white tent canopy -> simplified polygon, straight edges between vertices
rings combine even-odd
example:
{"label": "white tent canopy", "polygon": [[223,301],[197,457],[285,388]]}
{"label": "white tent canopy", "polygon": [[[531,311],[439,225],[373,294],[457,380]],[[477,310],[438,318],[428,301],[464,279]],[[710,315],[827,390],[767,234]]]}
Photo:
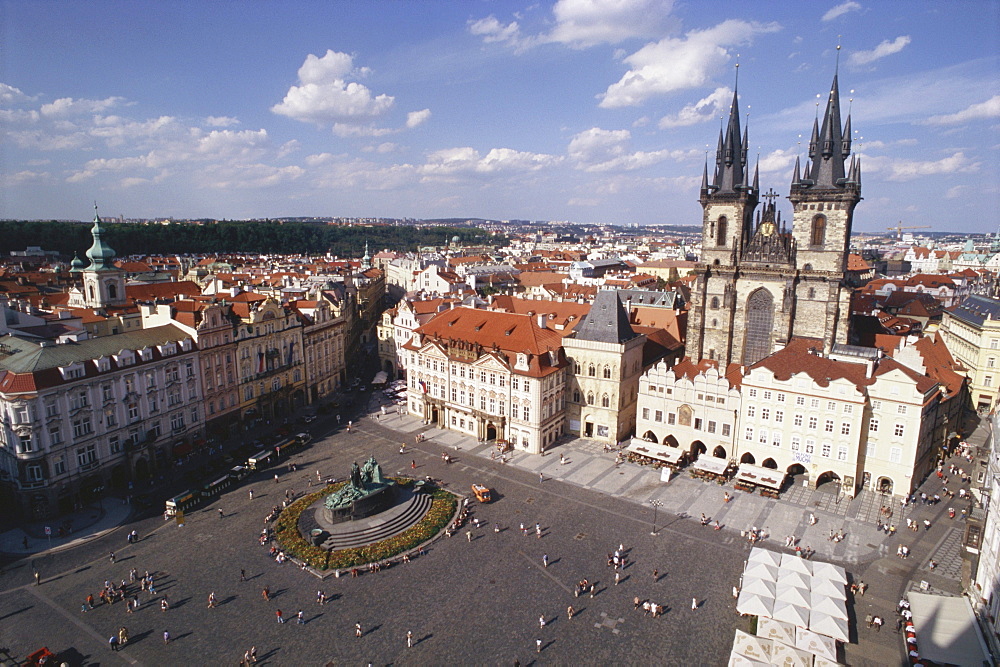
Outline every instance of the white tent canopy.
{"label": "white tent canopy", "polygon": [[817,594],[842,600],[846,600],[846,592],[843,584],[839,584],[829,579],[818,578],[814,576],[812,580],[811,592],[815,595]]}
{"label": "white tent canopy", "polygon": [[811,562],[811,564],[814,576],[830,580],[840,584],[842,586],[847,584],[846,572],[844,568],[832,564],[819,561]]}
{"label": "white tent canopy", "polygon": [[822,634],[844,642],[849,641],[848,625],[846,620],[836,618],[832,616],[818,612],[811,614],[808,629],[816,633]]}
{"label": "white tent canopy", "polygon": [[739,654],[735,652],[731,652],[730,659],[728,663],[728,667],[770,667],[770,662],[760,662]]}
{"label": "white tent canopy", "polygon": [[788,603],[804,607],[810,607],[810,594],[808,590],[793,586],[778,584],[775,596],[776,601]]}
{"label": "white tent canopy", "polygon": [[768,617],[759,617],[757,627],[757,635],[765,638],[770,639],[787,644],[796,644],[797,628],[790,624],[772,619]]}
{"label": "white tent canopy", "polygon": [[641,456],[665,462],[674,465],[678,465],[686,452],[678,447],[672,447],[650,442],[632,437],[626,451]]}
{"label": "white tent canopy", "polygon": [[785,473],[781,471],[745,463],[741,463],[736,474],[736,481],[762,486],[776,490],[780,490],[785,477]]}
{"label": "white tent canopy", "polygon": [[989,654],[968,599],[964,597],[948,597],[912,592],[907,596],[910,603],[921,657],[936,662],[965,665],[983,665]]}
{"label": "white tent canopy", "polygon": [[804,589],[807,591],[810,589],[810,576],[797,572],[793,572],[783,569],[779,569],[778,575],[776,580],[779,586],[793,586]]}
{"label": "white tent canopy", "polygon": [[743,577],[755,577],[772,581],[777,581],[779,568],[759,562],[748,564]]}
{"label": "white tent canopy", "polygon": [[774,642],[772,650],[771,664],[783,667],[812,667],[813,663],[813,655],[807,652],[779,642]]}
{"label": "white tent canopy", "polygon": [[733,646],[733,652],[746,657],[765,663],[770,663],[772,654],[772,643],[770,640],[752,635],[737,629]]}
{"label": "white tent canopy", "polygon": [[837,649],[835,641],[831,637],[819,634],[803,628],[795,628],[795,634],[794,643],[796,647],[835,662],[837,658]]}
{"label": "white tent canopy", "polygon": [[694,468],[718,475],[723,475],[728,467],[728,460],[706,455],[701,455],[693,464]]}
{"label": "white tent canopy", "polygon": [[771,616],[772,618],[789,623],[798,627],[809,627],[809,620],[810,616],[809,609],[806,607],[786,602],[776,601]]}
{"label": "white tent canopy", "polygon": [[809,605],[813,613],[820,612],[840,619],[847,620],[848,616],[846,605],[844,600],[818,594],[814,592],[811,597]]}
{"label": "white tent canopy", "polygon": [[777,586],[775,582],[755,577],[745,577],[741,588],[742,592],[774,598]]}
{"label": "white tent canopy", "polygon": [[737,600],[737,612],[741,614],[771,617],[774,600],[770,597],[741,592]]}
{"label": "white tent canopy", "polygon": [[813,572],[809,561],[795,554],[786,553],[781,555],[781,560],[780,567],[784,570],[801,573],[810,577]]}
{"label": "white tent canopy", "polygon": [[748,562],[763,562],[769,565],[779,566],[781,562],[781,554],[765,549],[758,547],[753,547],[748,558]]}

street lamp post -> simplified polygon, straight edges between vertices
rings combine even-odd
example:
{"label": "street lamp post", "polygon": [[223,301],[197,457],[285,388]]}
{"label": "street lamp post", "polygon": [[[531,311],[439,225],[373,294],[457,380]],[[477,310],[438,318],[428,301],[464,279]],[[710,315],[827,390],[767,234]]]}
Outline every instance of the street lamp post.
{"label": "street lamp post", "polygon": [[662,506],[662,501],[656,499],[652,499],[648,501],[654,508],[654,514],[652,526],[652,530],[650,534],[654,536],[656,535],[656,521],[657,511],[658,507]]}

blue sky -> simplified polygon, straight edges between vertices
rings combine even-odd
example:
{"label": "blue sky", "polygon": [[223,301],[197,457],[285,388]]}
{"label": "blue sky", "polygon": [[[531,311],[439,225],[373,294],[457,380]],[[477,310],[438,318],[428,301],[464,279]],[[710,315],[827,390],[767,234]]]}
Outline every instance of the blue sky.
{"label": "blue sky", "polygon": [[623,224],[701,224],[698,188],[707,149],[714,151],[722,114],[728,112],[738,60],[740,105],[749,122],[751,160],[760,157],[761,185],[787,195],[795,155],[804,157],[819,94],[825,101],[840,53],[839,76],[844,116],[851,105],[855,153],[862,156],[865,177],[854,229],[881,230],[892,224],[929,225],[935,230],[996,231],[999,226],[1000,2],[963,2],[572,0],[552,2],[75,2],[0,0],[0,218],[88,218],[94,199],[108,215],[239,218],[277,216],[489,217]]}

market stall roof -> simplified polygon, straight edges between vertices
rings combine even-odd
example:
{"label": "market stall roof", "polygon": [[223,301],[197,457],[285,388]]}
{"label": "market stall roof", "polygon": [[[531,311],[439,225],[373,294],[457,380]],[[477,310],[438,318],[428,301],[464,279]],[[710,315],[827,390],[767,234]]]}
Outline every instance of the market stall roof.
{"label": "market stall roof", "polygon": [[769,565],[779,566],[781,561],[781,554],[777,552],[772,551],[758,547],[753,547],[748,558],[748,562],[763,562]]}
{"label": "market stall roof", "polygon": [[741,614],[761,616],[771,616],[774,598],[741,592],[737,600],[737,612]]}
{"label": "market stall roof", "polygon": [[810,607],[813,612],[820,612],[840,619],[847,620],[848,616],[845,600],[827,596],[813,592],[810,599]]}
{"label": "market stall roof", "polygon": [[772,646],[772,651],[771,664],[786,667],[813,667],[813,658],[812,654],[794,647],[778,642],[774,642]]}
{"label": "market stall roof", "polygon": [[848,625],[846,620],[836,618],[820,612],[816,612],[810,615],[808,629],[816,633],[830,637],[843,642],[849,642]]}
{"label": "market stall roof", "polygon": [[632,438],[626,450],[628,452],[662,461],[671,464],[679,464],[685,452],[681,448],[649,442],[638,438]]}
{"label": "market stall roof", "polygon": [[384,384],[388,381],[388,374],[384,371],[379,371],[375,376],[371,383],[375,385]]}
{"label": "market stall roof", "polygon": [[773,581],[762,579],[755,577],[746,577],[743,581],[742,589],[741,590],[749,594],[754,594],[774,598],[776,591],[776,583]]}
{"label": "market stall roof", "polygon": [[811,562],[814,576],[820,577],[834,581],[842,585],[846,585],[847,581],[846,572],[843,567],[820,561]]}
{"label": "market stall roof", "polygon": [[824,578],[820,578],[814,575],[811,581],[811,591],[813,595],[821,595],[842,600],[846,600],[846,594],[844,585]]}
{"label": "market stall roof", "polygon": [[785,477],[785,473],[781,471],[745,463],[741,463],[736,474],[736,481],[753,484],[776,490],[780,490]]}
{"label": "market stall roof", "polygon": [[728,467],[728,460],[712,456],[702,455],[693,464],[694,468],[718,475],[723,475]]}
{"label": "market stall roof", "polygon": [[744,575],[746,577],[755,577],[771,581],[777,581],[779,568],[759,562],[755,563],[749,563],[746,568]]}
{"label": "market stall roof", "polygon": [[772,612],[771,617],[781,621],[787,622],[799,627],[809,627],[809,623],[810,613],[807,607],[786,602],[776,601]]}
{"label": "market stall roof", "polygon": [[811,607],[809,590],[789,585],[779,585],[776,587],[775,600],[805,607]]}
{"label": "market stall roof", "polygon": [[790,624],[772,619],[768,617],[759,617],[757,625],[757,635],[769,639],[788,644],[796,645],[797,628]]}
{"label": "market stall roof", "polygon": [[920,657],[925,660],[958,665],[975,665],[988,664],[989,654],[968,599],[964,597],[949,597],[912,592],[907,595],[918,642]]}
{"label": "market stall roof", "polygon": [[786,553],[781,555],[781,561],[780,566],[783,571],[797,572],[808,576],[812,575],[811,563],[805,559],[793,553]]}
{"label": "market stall roof", "polygon": [[735,652],[731,652],[730,658],[728,663],[728,667],[770,667],[770,662],[762,662],[748,658]]}
{"label": "market stall roof", "polygon": [[803,628],[794,628],[794,644],[796,647],[828,660],[836,662],[837,657],[837,647],[834,639]]}
{"label": "market stall roof", "polygon": [[781,568],[776,579],[779,587],[790,586],[797,587],[808,592],[811,587],[811,576]]}
{"label": "market stall roof", "polygon": [[771,657],[773,648],[771,640],[763,638],[738,630],[735,635],[732,651],[740,655],[765,663],[771,662]]}

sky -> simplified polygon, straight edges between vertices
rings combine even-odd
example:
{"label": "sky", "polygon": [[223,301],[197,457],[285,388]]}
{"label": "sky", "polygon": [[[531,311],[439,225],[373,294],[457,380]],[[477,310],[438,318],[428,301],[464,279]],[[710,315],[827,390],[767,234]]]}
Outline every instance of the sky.
{"label": "sky", "polygon": [[759,163],[762,190],[775,189],[784,219],[791,220],[787,196],[796,155],[804,159],[813,122],[837,73],[844,115],[852,114],[853,150],[863,161],[862,195],[854,230],[879,231],[897,223],[937,231],[996,232],[1000,226],[1000,2],[972,0],[950,2],[657,0],[250,2],[0,0],[0,218],[90,219],[95,201],[105,216],[239,219],[290,216],[448,217],[569,221],[583,223],[700,225],[698,194],[705,157],[712,161],[721,123],[737,86],[742,122],[749,127],[750,160]]}

